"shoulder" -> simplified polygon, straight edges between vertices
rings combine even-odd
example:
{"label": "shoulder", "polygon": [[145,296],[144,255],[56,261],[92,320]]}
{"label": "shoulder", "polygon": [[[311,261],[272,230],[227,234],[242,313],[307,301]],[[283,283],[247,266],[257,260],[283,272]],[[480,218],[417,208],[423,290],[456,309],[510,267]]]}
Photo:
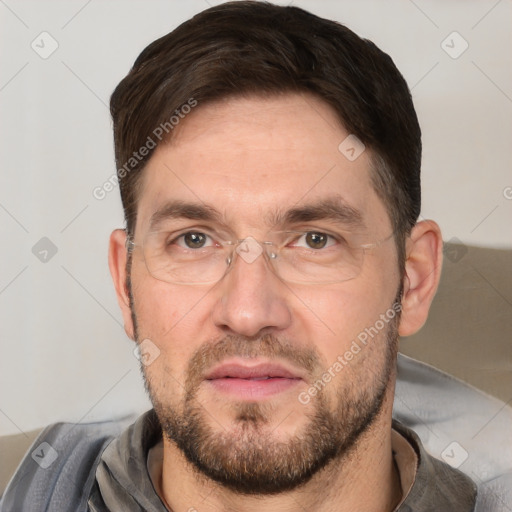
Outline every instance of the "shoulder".
{"label": "shoulder", "polygon": [[48,426],[43,430],[32,444],[6,489],[2,499],[0,508],[1,512],[48,510],[51,502],[51,510],[57,512],[85,510],[88,493],[94,482],[95,469],[104,450],[110,443],[134,418],[129,417],[122,420],[84,424],[78,423],[59,423]]}
{"label": "shoulder", "polygon": [[[478,492],[476,510],[490,512],[509,510],[512,505],[512,445],[510,441],[510,425],[512,425],[512,410],[509,405],[433,367],[400,354],[398,361],[398,376],[395,395],[393,416],[403,424],[413,430],[419,437],[427,453],[434,458],[447,464],[468,476],[476,483]],[[437,461],[432,463],[439,467]]]}

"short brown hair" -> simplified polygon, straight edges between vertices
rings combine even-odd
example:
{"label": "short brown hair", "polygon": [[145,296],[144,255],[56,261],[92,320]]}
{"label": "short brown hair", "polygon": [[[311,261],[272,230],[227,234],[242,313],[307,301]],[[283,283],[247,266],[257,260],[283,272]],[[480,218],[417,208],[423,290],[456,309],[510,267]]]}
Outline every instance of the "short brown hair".
{"label": "short brown hair", "polygon": [[[116,164],[128,233],[133,233],[137,210],[137,185],[141,172],[158,142],[168,140],[172,135],[172,116],[178,117],[185,105],[203,104],[228,97],[244,95],[273,95],[285,92],[307,92],[315,95],[332,107],[349,133],[356,135],[371,152],[373,186],[387,208],[395,233],[399,250],[399,262],[403,264],[403,240],[415,223],[420,212],[421,194],[420,189],[421,133],[409,90],[405,81],[389,56],[339,23],[318,17],[297,7],[283,7],[257,1],[237,1],[222,4],[203,11],[148,46],[139,56],[128,74],[117,87],[111,97],[111,112],[113,120]],[[136,159],[132,154],[145,146],[150,149]],[[166,132],[165,137],[155,137],[155,132],[163,134],[163,126]]]}

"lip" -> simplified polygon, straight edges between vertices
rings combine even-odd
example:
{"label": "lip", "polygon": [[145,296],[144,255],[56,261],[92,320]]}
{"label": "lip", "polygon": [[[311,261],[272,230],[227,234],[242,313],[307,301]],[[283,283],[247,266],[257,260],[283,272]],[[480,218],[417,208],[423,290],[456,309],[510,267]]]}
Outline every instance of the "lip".
{"label": "lip", "polygon": [[269,377],[277,377],[293,379],[301,379],[299,372],[295,372],[278,363],[266,362],[250,365],[233,362],[226,362],[214,368],[206,375],[205,380],[212,380],[222,378],[228,378],[251,379]]}
{"label": "lip", "polygon": [[233,362],[226,362],[214,368],[205,376],[205,382],[217,391],[229,394],[241,399],[257,400],[281,393],[295,386],[303,380],[300,373],[278,363],[268,362],[263,362],[251,365],[244,364],[232,361]]}

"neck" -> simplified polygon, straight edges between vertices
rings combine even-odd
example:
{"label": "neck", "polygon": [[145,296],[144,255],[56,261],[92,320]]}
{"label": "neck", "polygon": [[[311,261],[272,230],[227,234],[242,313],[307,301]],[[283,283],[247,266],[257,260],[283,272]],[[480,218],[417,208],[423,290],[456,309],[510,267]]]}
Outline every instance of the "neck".
{"label": "neck", "polygon": [[184,510],[207,512],[231,511],[250,512],[282,511],[341,512],[360,510],[367,512],[394,511],[402,496],[399,475],[392,456],[391,439],[391,419],[390,406],[384,403],[383,412],[366,432],[362,434],[350,453],[332,461],[329,465],[317,473],[308,483],[297,489],[274,495],[262,496],[242,495],[234,492],[199,474],[185,458],[180,450],[171,442],[164,438],[164,454],[159,493],[171,511]]}

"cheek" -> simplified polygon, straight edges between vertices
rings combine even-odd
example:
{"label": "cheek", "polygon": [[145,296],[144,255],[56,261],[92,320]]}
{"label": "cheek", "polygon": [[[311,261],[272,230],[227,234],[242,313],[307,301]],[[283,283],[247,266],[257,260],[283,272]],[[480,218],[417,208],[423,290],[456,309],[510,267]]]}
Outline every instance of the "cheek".
{"label": "cheek", "polygon": [[142,272],[138,275],[134,272],[132,276],[132,290],[134,301],[134,306],[139,326],[140,336],[158,339],[165,338],[172,334],[193,325],[192,318],[200,311],[201,299],[206,292],[193,287],[178,286],[160,281]]}
{"label": "cheek", "polygon": [[355,340],[366,340],[369,331],[374,333],[376,328],[379,333],[379,339],[389,322],[382,324],[381,315],[385,315],[391,308],[395,294],[398,280],[398,276],[391,276],[380,273],[379,275],[369,273],[365,275],[360,275],[357,279],[337,285],[307,290],[303,289],[297,292],[298,304],[295,310],[296,327],[305,335],[308,342],[315,347],[323,363],[328,367],[334,363],[338,356],[349,350]]}
{"label": "cheek", "polygon": [[175,286],[145,276],[137,278],[133,275],[132,280],[133,285],[132,290],[140,340],[150,339],[164,357],[159,357],[147,370],[149,376],[158,373],[169,373],[181,382],[184,378],[184,370],[191,356],[204,335],[204,329],[209,316],[207,308],[208,298],[208,290],[182,286]]}
{"label": "cheek", "polygon": [[[315,376],[315,381],[323,391],[323,396],[330,408],[338,406],[340,396],[353,398],[365,393],[370,397],[381,384],[380,379],[386,367],[390,348],[388,334],[397,313],[392,307],[394,294],[389,291],[379,293],[366,289],[358,288],[350,289],[343,290],[343,294],[340,290],[325,291],[315,300],[314,296],[310,297],[310,306],[333,332],[324,327],[316,329],[312,328],[313,322],[303,321],[308,343],[313,346],[320,358],[321,372]],[[309,387],[306,393],[310,393],[313,388]]]}

